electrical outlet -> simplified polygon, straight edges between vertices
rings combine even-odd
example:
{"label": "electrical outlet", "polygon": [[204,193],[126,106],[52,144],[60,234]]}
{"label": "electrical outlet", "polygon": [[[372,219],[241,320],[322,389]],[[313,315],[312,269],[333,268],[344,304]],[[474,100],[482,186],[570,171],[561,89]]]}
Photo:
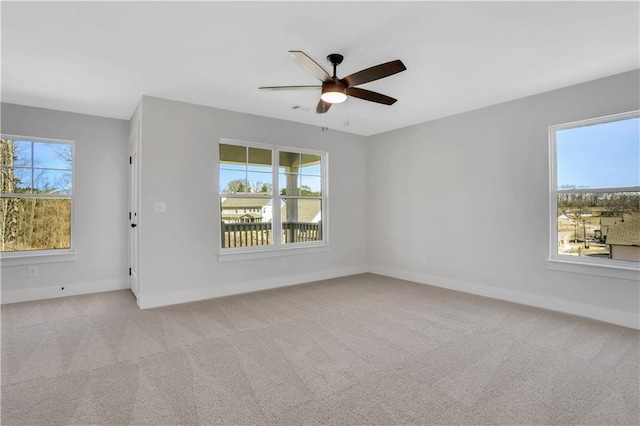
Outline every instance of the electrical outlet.
{"label": "electrical outlet", "polygon": [[420,263],[423,265],[426,265],[427,263],[427,257],[426,255],[422,255],[420,259]]}
{"label": "electrical outlet", "polygon": [[166,203],[164,202],[155,202],[154,205],[154,213],[166,213]]}
{"label": "electrical outlet", "polygon": [[38,275],[38,267],[35,265],[32,265],[28,266],[28,276],[31,277],[37,277]]}
{"label": "electrical outlet", "polygon": [[282,257],[280,261],[280,263],[282,267],[286,267],[287,265],[287,261],[286,257]]}

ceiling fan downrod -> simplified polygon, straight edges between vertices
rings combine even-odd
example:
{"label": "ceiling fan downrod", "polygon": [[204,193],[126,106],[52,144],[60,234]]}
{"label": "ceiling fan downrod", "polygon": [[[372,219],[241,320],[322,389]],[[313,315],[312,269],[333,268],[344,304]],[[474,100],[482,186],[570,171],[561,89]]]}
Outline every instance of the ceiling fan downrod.
{"label": "ceiling fan downrod", "polygon": [[327,56],[327,60],[332,64],[333,68],[333,74],[332,78],[335,79],[337,78],[337,71],[336,73],[337,66],[341,64],[344,58],[343,55],[337,54],[338,53],[334,53]]}

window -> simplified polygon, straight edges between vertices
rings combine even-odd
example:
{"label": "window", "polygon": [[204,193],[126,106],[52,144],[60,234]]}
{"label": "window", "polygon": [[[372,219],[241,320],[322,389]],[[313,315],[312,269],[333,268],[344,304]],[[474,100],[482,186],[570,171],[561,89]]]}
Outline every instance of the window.
{"label": "window", "polygon": [[0,250],[4,255],[51,251],[67,251],[71,250],[72,218],[73,142],[57,141],[3,136],[1,140],[0,153],[1,160],[0,201]]}
{"label": "window", "polygon": [[585,264],[637,269],[640,264],[640,112],[627,113],[550,127],[551,186],[550,190],[551,260],[562,260]]}
{"label": "window", "polygon": [[228,251],[254,251],[322,245],[326,243],[326,187],[326,153],[267,145],[224,140],[219,143],[219,191],[221,222],[221,248]]}

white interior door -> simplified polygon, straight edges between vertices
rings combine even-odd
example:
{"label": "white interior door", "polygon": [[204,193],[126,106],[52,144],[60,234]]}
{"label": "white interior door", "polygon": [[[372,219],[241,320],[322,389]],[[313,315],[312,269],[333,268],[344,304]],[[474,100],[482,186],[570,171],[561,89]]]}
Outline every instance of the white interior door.
{"label": "white interior door", "polygon": [[129,277],[130,287],[135,296],[138,297],[139,291],[138,277],[139,241],[139,217],[138,213],[139,201],[139,158],[138,154],[139,142],[139,127],[137,126],[130,139],[130,174],[129,229],[130,256],[129,263],[130,267],[129,272]]}

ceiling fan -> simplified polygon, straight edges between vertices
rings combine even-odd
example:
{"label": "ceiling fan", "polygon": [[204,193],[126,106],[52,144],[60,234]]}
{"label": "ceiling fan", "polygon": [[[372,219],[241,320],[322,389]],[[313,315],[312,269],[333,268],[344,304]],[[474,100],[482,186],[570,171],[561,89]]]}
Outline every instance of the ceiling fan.
{"label": "ceiling fan", "polygon": [[335,53],[328,55],[327,60],[333,65],[333,76],[329,75],[322,67],[302,51],[289,51],[290,55],[306,70],[322,81],[322,85],[282,86],[267,86],[259,87],[260,90],[304,90],[321,88],[321,98],[316,108],[316,113],[326,113],[332,104],[344,102],[350,96],[373,102],[389,105],[395,103],[397,99],[375,92],[355,87],[362,84],[383,78],[407,70],[401,60],[396,60],[381,64],[359,71],[341,79],[336,76],[336,68],[345,59],[342,55]]}

